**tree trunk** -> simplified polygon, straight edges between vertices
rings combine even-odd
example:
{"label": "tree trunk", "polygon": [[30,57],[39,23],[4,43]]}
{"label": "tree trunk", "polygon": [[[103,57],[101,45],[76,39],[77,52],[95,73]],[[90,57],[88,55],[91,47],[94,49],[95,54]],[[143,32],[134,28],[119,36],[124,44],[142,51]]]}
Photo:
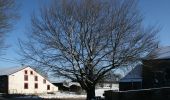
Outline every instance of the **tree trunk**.
{"label": "tree trunk", "polygon": [[95,86],[91,86],[85,91],[87,92],[87,96],[86,100],[91,100],[95,98]]}

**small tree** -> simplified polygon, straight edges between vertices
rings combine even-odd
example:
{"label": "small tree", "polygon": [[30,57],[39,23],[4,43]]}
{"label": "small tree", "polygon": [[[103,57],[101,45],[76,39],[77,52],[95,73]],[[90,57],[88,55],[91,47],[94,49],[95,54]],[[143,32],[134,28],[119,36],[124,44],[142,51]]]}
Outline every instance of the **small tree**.
{"label": "small tree", "polygon": [[16,4],[14,0],[0,0],[0,50],[2,53],[2,50],[6,48],[4,41],[4,39],[6,35],[6,33],[10,30],[11,30],[14,20],[16,19],[18,14],[16,12]]}
{"label": "small tree", "polygon": [[154,28],[147,28],[147,29],[142,26],[142,18],[137,9],[136,6],[137,3],[133,0],[105,0],[107,1],[99,0],[64,0],[60,1],[55,1],[50,5],[41,9],[40,15],[34,15],[32,18],[32,27],[27,41],[20,41],[20,45],[23,57],[27,62],[32,60],[33,64],[38,64],[42,69],[51,68],[53,72],[57,75],[79,82],[81,86],[87,93],[87,99],[89,100],[95,97],[95,85],[101,80],[107,76],[110,71],[123,65],[130,64],[130,63],[139,61],[141,57],[142,57],[155,48],[157,44],[155,37],[156,32]]}

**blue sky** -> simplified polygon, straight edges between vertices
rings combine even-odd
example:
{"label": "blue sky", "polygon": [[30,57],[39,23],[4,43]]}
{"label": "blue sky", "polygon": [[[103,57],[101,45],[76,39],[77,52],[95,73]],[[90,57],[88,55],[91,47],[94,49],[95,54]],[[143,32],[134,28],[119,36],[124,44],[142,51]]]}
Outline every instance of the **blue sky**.
{"label": "blue sky", "polygon": [[158,35],[160,41],[160,45],[163,46],[170,46],[170,5],[169,7],[170,3],[170,0],[139,0],[139,7],[144,17],[144,21],[146,25],[153,25],[155,24],[160,26],[161,28],[161,30]]}
{"label": "blue sky", "polygon": [[[21,18],[15,23],[14,30],[8,33],[8,35],[6,39],[7,44],[10,45],[10,49],[9,47],[5,52],[6,53],[4,56],[0,57],[0,67],[4,67],[17,66],[21,65],[21,63],[18,63],[17,60],[19,57],[17,53],[19,52],[18,45],[18,38],[23,38],[24,40],[25,36],[24,33],[27,32],[30,25],[30,16],[34,10],[35,14],[36,13],[39,11],[40,4],[45,4],[49,2],[49,0],[16,0],[20,5],[20,10],[19,10]],[[161,27],[161,30],[158,35],[160,41],[160,45],[163,46],[170,46],[170,6],[170,0],[139,0],[139,9],[143,15],[144,17],[144,23],[146,26],[151,25],[155,25],[155,24]],[[5,58],[6,60],[3,59]]]}

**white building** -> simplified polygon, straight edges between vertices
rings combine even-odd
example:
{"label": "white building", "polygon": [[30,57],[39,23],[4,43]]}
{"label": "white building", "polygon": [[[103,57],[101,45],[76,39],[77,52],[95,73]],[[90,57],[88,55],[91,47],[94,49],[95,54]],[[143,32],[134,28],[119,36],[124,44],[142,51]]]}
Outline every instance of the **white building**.
{"label": "white building", "polygon": [[0,69],[0,93],[17,94],[28,94],[45,93],[58,91],[58,87],[55,86],[51,83],[44,77],[38,73],[33,69],[29,67],[25,66],[21,67],[14,67],[10,68]]}

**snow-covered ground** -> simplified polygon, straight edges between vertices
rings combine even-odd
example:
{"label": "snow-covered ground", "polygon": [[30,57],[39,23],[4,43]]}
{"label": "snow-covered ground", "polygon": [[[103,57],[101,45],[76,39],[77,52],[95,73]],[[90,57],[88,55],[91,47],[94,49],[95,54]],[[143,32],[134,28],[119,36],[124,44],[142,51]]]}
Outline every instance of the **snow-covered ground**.
{"label": "snow-covered ground", "polygon": [[[38,97],[43,98],[52,98],[65,99],[70,98],[74,99],[78,98],[78,99],[82,98],[82,99],[86,98],[86,94],[81,94],[81,95],[73,93],[74,92],[59,92],[61,91],[57,92],[54,94],[43,94],[36,96],[31,97],[29,96],[25,96],[24,98],[40,98]],[[103,95],[104,91],[111,90],[118,90],[118,86],[116,85],[114,86],[111,87],[113,88],[106,87],[102,88],[98,88],[95,90],[96,96],[100,96],[103,97]],[[24,97],[20,97],[22,98]]]}
{"label": "snow-covered ground", "polygon": [[[49,94],[39,95],[39,97],[44,98],[86,98],[86,94],[79,95],[71,92],[57,92],[54,94]],[[107,87],[101,88],[99,88],[95,90],[96,96],[99,96],[103,97],[103,95],[104,91],[111,90],[118,90],[118,87],[117,86],[113,86],[112,88]]]}
{"label": "snow-covered ground", "polygon": [[86,95],[79,95],[74,93],[68,92],[57,92],[54,94],[49,94],[39,95],[39,97],[44,98],[86,98]]}
{"label": "snow-covered ground", "polygon": [[103,88],[97,89],[95,90],[96,96],[100,96],[103,97],[104,91],[111,90],[118,90],[118,88],[114,87],[112,88]]}

